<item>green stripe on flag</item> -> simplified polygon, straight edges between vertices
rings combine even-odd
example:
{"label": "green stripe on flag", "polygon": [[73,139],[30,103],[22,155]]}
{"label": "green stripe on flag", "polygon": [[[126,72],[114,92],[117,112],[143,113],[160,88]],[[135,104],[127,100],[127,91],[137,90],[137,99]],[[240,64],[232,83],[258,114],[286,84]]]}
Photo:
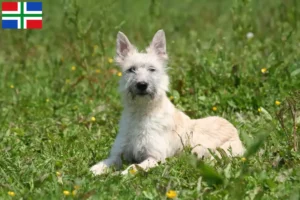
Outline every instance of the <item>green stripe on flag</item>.
{"label": "green stripe on flag", "polygon": [[18,14],[2,14],[2,17],[22,17],[20,16],[29,17],[42,17],[42,14],[22,14],[24,15]]}
{"label": "green stripe on flag", "polygon": [[24,2],[19,3],[21,4],[21,14],[20,18],[21,22],[21,29],[24,29],[24,15],[23,17],[24,12],[23,7],[24,9]]}

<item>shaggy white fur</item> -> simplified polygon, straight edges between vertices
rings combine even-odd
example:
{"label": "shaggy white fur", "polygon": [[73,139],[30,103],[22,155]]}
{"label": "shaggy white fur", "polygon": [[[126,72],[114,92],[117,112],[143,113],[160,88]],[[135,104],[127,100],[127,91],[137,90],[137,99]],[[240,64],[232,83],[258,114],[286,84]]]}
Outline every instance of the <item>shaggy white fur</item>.
{"label": "shaggy white fur", "polygon": [[167,59],[165,34],[163,30],[159,30],[155,35],[149,47],[147,48],[145,53],[141,53],[130,43],[128,39],[123,33],[119,32],[117,38],[117,52],[115,60],[122,70],[124,75],[121,80],[119,89],[122,96],[124,107],[120,122],[120,129],[112,148],[109,157],[90,168],[94,175],[104,174],[111,165],[121,168],[122,164],[121,156],[123,155],[125,160],[133,164],[121,173],[126,175],[131,167],[136,168],[136,164],[140,167],[146,170],[157,165],[158,160],[164,162],[167,157],[173,156],[180,151],[187,145],[192,147],[192,152],[196,153],[200,159],[202,157],[210,156],[208,149],[215,150],[219,147],[223,149],[229,155],[236,156],[244,153],[244,148],[241,142],[237,131],[235,127],[225,119],[218,117],[210,117],[194,120],[191,119],[182,112],[176,109],[166,95],[166,91],[168,90],[169,80],[166,70]]}

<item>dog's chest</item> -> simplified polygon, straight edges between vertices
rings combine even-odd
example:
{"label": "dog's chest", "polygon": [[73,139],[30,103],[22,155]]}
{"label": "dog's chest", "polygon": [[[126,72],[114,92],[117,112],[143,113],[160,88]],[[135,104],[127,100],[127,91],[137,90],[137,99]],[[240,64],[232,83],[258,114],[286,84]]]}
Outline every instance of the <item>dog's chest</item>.
{"label": "dog's chest", "polygon": [[127,161],[132,162],[140,162],[144,160],[149,157],[153,157],[157,159],[164,159],[168,152],[171,129],[170,123],[168,119],[162,115],[150,116],[144,117],[138,116],[132,116],[125,121],[127,121],[125,129],[126,133],[126,142],[124,152],[124,157]]}

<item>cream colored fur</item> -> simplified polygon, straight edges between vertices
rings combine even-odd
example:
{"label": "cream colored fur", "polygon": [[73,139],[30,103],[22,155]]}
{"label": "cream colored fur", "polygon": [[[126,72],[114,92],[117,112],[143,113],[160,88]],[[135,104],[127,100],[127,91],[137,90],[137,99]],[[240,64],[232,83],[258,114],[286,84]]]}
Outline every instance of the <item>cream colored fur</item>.
{"label": "cream colored fur", "polygon": [[[168,88],[169,80],[166,71],[166,65],[167,61],[165,33],[161,29],[155,35],[145,54],[138,52],[123,33],[119,32],[117,39],[117,51],[116,62],[121,68],[124,74],[120,82],[120,92],[122,96],[124,107],[120,122],[120,129],[112,148],[109,157],[90,168],[94,175],[104,174],[110,166],[122,167],[122,163],[121,156],[130,163],[133,163],[121,173],[126,175],[131,167],[135,168],[137,163],[140,167],[146,170],[157,165],[158,161],[164,162],[166,158],[170,157],[183,150],[184,146],[188,146],[192,147],[192,152],[196,153],[199,158],[211,156],[208,150],[208,148],[214,151],[218,147],[224,149],[229,155],[234,156],[240,155],[244,153],[244,148],[240,140],[237,130],[231,123],[224,119],[219,117],[209,117],[195,120],[191,119],[182,112],[175,108],[165,94]],[[141,81],[148,82],[148,87],[144,95],[140,95],[140,91],[136,89],[136,84]],[[154,67],[155,71],[151,71]]]}

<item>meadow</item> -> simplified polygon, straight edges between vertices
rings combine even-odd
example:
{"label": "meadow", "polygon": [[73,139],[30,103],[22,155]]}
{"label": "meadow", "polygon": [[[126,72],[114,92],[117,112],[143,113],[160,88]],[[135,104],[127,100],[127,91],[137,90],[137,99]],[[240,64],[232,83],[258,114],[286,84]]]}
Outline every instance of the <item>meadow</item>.
{"label": "meadow", "polygon": [[[299,148],[300,128],[300,8],[299,0],[163,0],[123,0],[85,0],[43,0],[43,30],[0,30],[0,199],[186,199],[283,199],[300,200],[300,152]],[[89,170],[90,166],[107,157],[118,130],[118,123],[122,107],[118,90],[118,81],[123,74],[113,61],[117,31],[123,31],[139,49],[145,48],[159,28],[166,32],[171,84],[168,96],[176,106],[193,118],[217,115],[226,118],[236,126],[247,151],[243,157],[230,158],[226,156],[212,160],[196,160],[195,156],[189,153],[189,149],[148,172],[141,171],[127,176],[117,175],[113,168],[109,174],[93,177]]]}

